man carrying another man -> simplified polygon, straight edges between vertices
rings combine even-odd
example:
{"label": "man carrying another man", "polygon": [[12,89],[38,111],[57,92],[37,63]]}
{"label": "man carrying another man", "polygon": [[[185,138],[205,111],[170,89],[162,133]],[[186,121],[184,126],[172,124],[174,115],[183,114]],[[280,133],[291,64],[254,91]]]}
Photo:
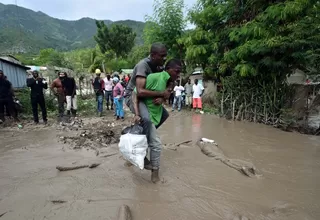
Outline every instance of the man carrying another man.
{"label": "man carrying another man", "polygon": [[[167,119],[169,115],[165,108],[162,108],[162,115],[160,120],[157,126],[155,126],[150,119],[149,111],[145,104],[142,100],[148,98],[153,100],[154,105],[162,105],[164,99],[168,99],[170,95],[172,88],[162,91],[154,91],[146,89],[146,84],[147,76],[150,74],[162,71],[162,67],[166,59],[167,53],[167,49],[162,43],[156,43],[151,46],[150,55],[149,57],[142,60],[135,66],[132,76],[127,86],[125,94],[125,101],[131,112],[135,114],[134,119],[136,123],[140,121],[148,140],[148,144],[151,150],[150,154],[150,158],[151,162],[145,157],[145,169],[152,169],[152,174],[151,178],[153,182],[159,181],[159,164],[161,148],[161,141],[159,144],[159,138],[157,134],[156,129]],[[136,87],[137,95],[139,101],[138,106],[139,110],[139,114],[136,113],[132,96],[133,91]]]}

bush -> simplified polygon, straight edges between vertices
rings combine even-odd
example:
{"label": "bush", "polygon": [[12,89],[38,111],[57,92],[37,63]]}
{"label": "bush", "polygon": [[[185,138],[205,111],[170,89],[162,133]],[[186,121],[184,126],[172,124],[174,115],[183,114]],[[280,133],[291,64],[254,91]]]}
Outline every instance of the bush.
{"label": "bush", "polygon": [[[78,112],[83,115],[94,115],[97,107],[96,104],[95,96],[91,95],[86,95],[88,96],[78,96]],[[26,117],[32,117],[32,110],[30,94],[30,89],[24,88],[26,89],[17,90],[15,91],[15,95],[19,100],[22,106],[22,115]],[[55,96],[51,95],[45,95],[45,99],[48,116],[51,117],[58,113],[58,104],[57,99]],[[40,107],[39,110],[40,112]]]}

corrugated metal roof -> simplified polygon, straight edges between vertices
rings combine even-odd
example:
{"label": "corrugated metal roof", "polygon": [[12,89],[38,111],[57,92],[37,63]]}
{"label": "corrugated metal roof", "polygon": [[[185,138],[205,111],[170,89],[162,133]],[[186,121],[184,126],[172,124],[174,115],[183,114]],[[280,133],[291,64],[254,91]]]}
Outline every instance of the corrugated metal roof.
{"label": "corrugated metal roof", "polygon": [[26,80],[27,76],[26,71],[27,68],[23,66],[10,62],[6,61],[7,60],[0,59],[0,69],[2,69],[4,73],[12,84],[14,88],[22,88],[26,86]]}
{"label": "corrugated metal roof", "polygon": [[0,60],[4,62],[8,63],[12,65],[19,66],[21,68],[26,69],[24,70],[29,70],[30,68],[15,62],[12,62],[4,58],[0,57]]}

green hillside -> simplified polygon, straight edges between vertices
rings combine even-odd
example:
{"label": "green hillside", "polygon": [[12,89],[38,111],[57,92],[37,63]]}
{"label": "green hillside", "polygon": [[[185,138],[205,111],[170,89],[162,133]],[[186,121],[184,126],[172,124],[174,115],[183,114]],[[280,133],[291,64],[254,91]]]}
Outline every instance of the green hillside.
{"label": "green hillside", "polygon": [[[96,32],[95,20],[90,18],[84,18],[74,21],[70,21],[53,18],[41,12],[37,12],[21,7],[14,5],[5,5],[0,3],[0,49],[1,53],[17,53],[36,52],[40,49],[49,47],[64,51],[80,48],[91,47],[95,45],[93,36]],[[118,21],[113,22],[109,20],[105,20],[106,25],[117,24],[123,24],[132,28],[137,33],[136,44],[142,44],[142,35],[144,26],[143,22],[130,20]]]}

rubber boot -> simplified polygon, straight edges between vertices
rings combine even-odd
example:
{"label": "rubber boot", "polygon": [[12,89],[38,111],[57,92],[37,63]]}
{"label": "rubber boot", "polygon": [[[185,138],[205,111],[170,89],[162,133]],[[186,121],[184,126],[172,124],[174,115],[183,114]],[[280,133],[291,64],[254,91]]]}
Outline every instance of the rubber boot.
{"label": "rubber boot", "polygon": [[152,169],[151,180],[153,183],[156,183],[160,181],[159,174],[159,169]]}
{"label": "rubber boot", "polygon": [[67,116],[70,117],[70,110],[67,110]]}
{"label": "rubber boot", "polygon": [[72,113],[72,117],[76,117],[77,110],[72,109],[71,112]]}
{"label": "rubber boot", "polygon": [[147,157],[145,157],[144,160],[144,169],[148,170],[152,170],[151,162],[149,161]]}

